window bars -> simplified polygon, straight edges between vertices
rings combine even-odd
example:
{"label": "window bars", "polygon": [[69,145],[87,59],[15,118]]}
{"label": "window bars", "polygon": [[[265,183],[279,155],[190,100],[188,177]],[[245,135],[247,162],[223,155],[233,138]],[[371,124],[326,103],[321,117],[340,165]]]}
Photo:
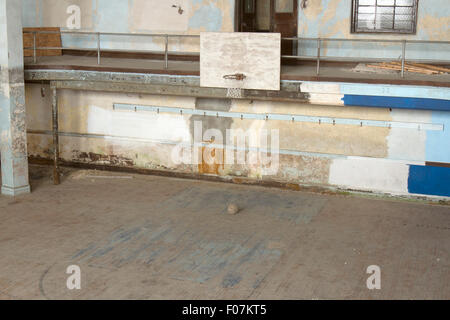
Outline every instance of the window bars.
{"label": "window bars", "polygon": [[417,15],[418,0],[353,0],[352,11],[352,33],[407,33],[416,33]]}

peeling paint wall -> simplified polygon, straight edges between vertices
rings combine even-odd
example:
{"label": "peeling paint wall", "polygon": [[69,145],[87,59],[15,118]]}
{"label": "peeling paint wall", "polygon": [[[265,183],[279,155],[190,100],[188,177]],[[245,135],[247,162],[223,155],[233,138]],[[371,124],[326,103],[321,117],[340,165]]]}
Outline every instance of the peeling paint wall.
{"label": "peeling paint wall", "polygon": [[[231,177],[244,177],[252,179],[329,186],[351,189],[406,194],[410,193],[408,183],[410,166],[425,166],[427,161],[450,163],[449,113],[423,110],[407,110],[383,108],[324,105],[289,102],[259,101],[228,99],[206,99],[200,98],[59,90],[60,130],[67,133],[98,135],[103,137],[61,135],[61,157],[68,161],[152,169],[159,169],[198,174],[208,174]],[[175,161],[172,156],[181,142],[185,151],[192,153],[195,121],[200,121],[204,144],[212,139],[205,133],[210,129],[217,129],[225,138],[227,129],[242,130],[279,130],[280,143],[279,168],[274,174],[264,174],[264,165],[260,162],[240,164],[211,165],[181,164]],[[445,124],[444,131],[436,131],[336,124],[304,123],[276,120],[271,121],[200,116],[113,109],[114,103],[258,114],[272,113],[368,120]],[[26,89],[26,99],[29,106],[28,125],[31,130],[50,130],[50,97],[41,97],[41,84],[27,84]],[[398,86],[380,86],[359,84],[347,85],[328,83],[303,83],[301,91],[350,93],[354,90],[380,94],[388,92],[392,95],[403,95],[406,89]],[[51,154],[52,135],[28,134],[30,155],[48,158]],[[450,98],[447,88],[418,88],[406,91],[416,95]],[[204,147],[215,157],[225,158],[228,151],[217,148],[215,140],[211,147]],[[259,143],[248,142],[247,147],[262,147]],[[246,149],[246,157],[251,153]]]}
{"label": "peeling paint wall", "polygon": [[[137,32],[141,33],[198,34],[203,31],[220,32],[230,32],[234,30],[235,0],[180,0],[175,2],[155,0],[23,0],[24,4],[23,15],[24,27],[66,27],[66,21],[69,16],[66,12],[67,5],[74,4],[81,7],[81,28],[86,31],[132,33]],[[346,38],[344,39],[397,39],[450,41],[450,9],[448,0],[433,0],[419,1],[417,29],[417,34],[412,35],[398,34],[351,34],[351,8],[352,0],[316,0],[307,2],[307,7],[303,10],[299,5],[298,30],[298,37]],[[355,42],[351,43],[331,42],[323,44],[322,55],[334,57],[377,57],[397,59],[401,56],[401,44],[377,43],[372,44]],[[151,50],[163,50],[164,41],[155,37],[137,38],[127,38],[112,36],[103,36],[101,45],[108,49]],[[448,59],[449,46],[435,45],[409,44],[407,50],[407,59]],[[170,41],[170,51],[199,52],[199,39],[174,39]],[[96,38],[85,36],[78,37],[65,35],[62,42],[66,46],[81,46],[87,48],[96,48]],[[316,56],[316,41],[303,41],[299,46],[299,54]],[[172,7],[174,4],[182,9]]]}
{"label": "peeling paint wall", "polygon": [[[124,33],[180,34],[198,34],[203,31],[232,32],[234,28],[234,0],[180,0],[171,2],[158,0],[24,0],[24,27],[60,27],[66,30],[66,21],[70,15],[65,11],[69,5],[78,5],[81,10],[81,30],[86,31]],[[102,36],[102,47],[106,49],[151,50],[164,50],[164,39],[155,37],[138,37]],[[63,35],[63,46],[72,47],[96,48],[97,43],[95,37],[83,36]],[[182,39],[172,38],[170,42],[169,51],[199,52],[199,39]]]}
{"label": "peeling paint wall", "polygon": [[[433,0],[419,1],[417,27],[417,34],[391,34],[351,33],[351,10],[352,0],[319,0],[309,1],[305,9],[299,8],[298,29],[298,37],[305,37],[360,39],[423,40],[450,41],[450,8],[448,0]],[[322,52],[323,56],[338,57],[365,57],[398,59],[402,54],[401,44],[377,43],[372,44],[355,42],[344,43],[340,42],[329,42],[324,44]],[[411,44],[407,47],[407,59],[435,59],[448,60],[448,52],[450,45],[437,45]],[[299,55],[317,55],[316,43],[312,41],[305,41],[299,45]]]}
{"label": "peeling paint wall", "polygon": [[[73,135],[61,135],[61,157],[68,161],[73,161],[226,176],[342,187],[342,188],[403,194],[413,193],[421,188],[410,188],[411,166],[420,167],[414,181],[420,181],[420,169],[430,162],[450,163],[450,113],[446,111],[379,108],[345,105],[345,95],[386,96],[390,97],[450,100],[449,88],[310,82],[301,82],[300,92],[308,94],[311,104],[227,99],[198,99],[190,97],[106,93],[64,90],[59,90],[60,130]],[[179,8],[173,8],[169,1],[72,0],[71,4],[77,4],[89,13],[82,20],[82,30],[112,32],[133,32],[197,34],[203,31],[233,31],[234,17],[234,0],[190,0],[178,1]],[[178,143],[192,146],[194,121],[202,120],[202,130],[217,129],[222,133],[229,129],[280,130],[280,168],[274,175],[262,175],[263,167],[260,163],[243,165],[205,166],[179,164],[173,161],[172,155]],[[310,37],[397,39],[450,40],[448,14],[446,0],[420,1],[418,30],[417,35],[350,34],[351,0],[320,0],[309,1],[306,10],[299,9],[299,36]],[[113,103],[146,105],[260,114],[271,113],[367,120],[394,121],[443,125],[443,131],[432,131],[342,124],[294,123],[283,121],[246,120],[184,115],[143,113],[114,110]],[[65,26],[66,14],[60,12],[67,2],[46,0],[23,0],[26,4],[24,12],[25,26]],[[41,96],[41,84],[27,84],[26,89],[29,130],[51,130],[50,95]],[[325,44],[323,55],[399,58],[400,46],[361,43],[345,44]],[[154,38],[125,38],[104,36],[103,48],[162,50],[164,41]],[[40,157],[51,157],[51,136],[44,134],[28,134],[29,155]],[[425,58],[448,59],[448,51],[436,50],[435,46],[414,45],[415,49],[408,52],[408,58]],[[170,50],[198,51],[198,40],[171,40]],[[63,38],[65,46],[95,47],[96,39],[68,37]],[[300,44],[300,54],[315,55],[315,43]],[[448,195],[439,191],[431,195]],[[204,139],[203,143],[210,143],[210,139]],[[216,148],[214,156],[220,154]]]}

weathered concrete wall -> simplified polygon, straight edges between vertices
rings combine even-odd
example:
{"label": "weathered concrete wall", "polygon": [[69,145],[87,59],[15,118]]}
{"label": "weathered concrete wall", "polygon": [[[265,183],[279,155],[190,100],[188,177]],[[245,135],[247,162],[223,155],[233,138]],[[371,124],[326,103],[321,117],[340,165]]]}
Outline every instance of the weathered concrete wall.
{"label": "weathered concrete wall", "polygon": [[2,194],[13,196],[30,192],[30,188],[28,178],[28,174],[25,97],[24,88],[24,75],[21,13],[22,13],[22,5],[20,1],[8,0],[0,0],[0,120],[0,145],[2,180],[2,186],[1,190]]}
{"label": "weathered concrete wall", "polygon": [[[450,113],[446,111],[389,109],[346,105],[346,96],[357,95],[428,99],[450,100],[449,88],[310,82],[300,84],[301,92],[308,93],[311,104],[271,102],[267,101],[200,99],[181,97],[85,92],[59,90],[61,120],[60,131],[71,134],[61,136],[61,155],[64,160],[138,167],[227,176],[241,176],[298,183],[329,185],[352,189],[388,192],[402,194],[413,193],[450,196],[448,189],[427,191],[420,188],[428,162],[450,163]],[[95,31],[197,34],[202,31],[232,31],[234,20],[234,0],[203,0],[179,1],[181,8],[164,7],[161,1],[133,1],[73,0],[70,4],[78,4],[88,14],[82,18],[82,29]],[[239,165],[205,166],[180,164],[173,160],[173,153],[179,143],[183,143],[189,151],[193,143],[195,121],[203,120],[201,130],[216,129],[223,133],[228,129],[279,130],[280,138],[279,171],[270,175],[264,174],[261,163]],[[308,7],[299,13],[299,35],[307,37],[371,38],[449,40],[447,6],[445,1],[420,1],[418,35],[388,35],[350,34],[351,0],[346,0],[308,1]],[[255,114],[278,113],[366,120],[395,121],[443,125],[443,130],[434,131],[366,126],[361,127],[348,124],[293,123],[284,121],[242,120],[206,117],[113,110],[113,103],[131,104],[251,113]],[[27,26],[64,26],[68,15],[60,12],[68,2],[45,0],[26,0],[27,5],[24,14]],[[41,96],[40,85],[31,84],[26,87],[29,130],[50,130],[49,94]],[[322,53],[330,56],[399,57],[399,47],[355,43],[351,45],[326,45]],[[121,49],[163,49],[163,41],[155,39],[104,37],[103,47]],[[44,134],[29,134],[30,155],[48,157],[51,152],[51,137]],[[419,47],[410,57],[447,59],[447,52],[435,50],[433,46]],[[170,50],[198,51],[198,40],[172,40]],[[95,48],[95,39],[77,39],[65,37],[64,42],[66,46],[77,45]],[[299,47],[302,54],[316,53],[313,45],[304,44]],[[439,186],[448,174],[435,171]],[[210,143],[211,138],[205,137],[203,143]]]}
{"label": "weathered concrete wall", "polygon": [[[180,97],[59,90],[60,130],[66,133],[101,135],[101,137],[65,135],[61,136],[61,155],[63,159],[70,161],[156,169],[163,169],[193,173],[236,177],[248,177],[253,179],[332,186],[350,189],[385,192],[398,194],[419,193],[410,190],[411,181],[417,181],[417,177],[410,178],[411,166],[425,167],[427,161],[450,163],[450,146],[449,131],[450,113],[421,110],[407,110],[383,108],[319,105],[296,103],[226,99],[202,99],[191,97]],[[262,162],[238,164],[210,165],[182,164],[172,158],[179,144],[190,153],[194,142],[195,121],[201,121],[204,143],[211,142],[206,130],[217,129],[224,137],[227,129],[262,131],[279,130],[279,168],[275,173],[265,174]],[[339,124],[302,123],[278,120],[255,120],[200,116],[113,109],[114,103],[194,109],[257,114],[276,113],[366,120],[401,121],[412,123],[445,124],[444,130],[434,131]],[[29,84],[26,89],[29,108],[28,123],[31,130],[50,130],[50,96],[41,97],[41,85]],[[30,155],[49,158],[51,147],[51,135],[29,134]],[[430,88],[420,88],[413,93],[449,98],[448,89]],[[338,88],[340,84],[305,83],[304,90],[324,92],[326,86],[330,90]],[[218,142],[214,141],[211,148],[217,156],[226,157],[217,146]],[[450,196],[445,190],[426,193],[431,195]],[[246,147],[247,156],[251,148],[262,147],[257,143],[249,143]],[[392,85],[392,95],[403,94],[401,86],[397,93]],[[343,87],[341,94],[350,93],[351,89]],[[370,92],[371,85],[367,85],[366,91]],[[371,93],[376,95],[376,85]]]}
{"label": "weathered concrete wall", "polygon": [[[222,32],[232,32],[234,28],[235,0],[182,0],[177,2],[182,11],[172,7],[172,2],[156,0],[24,0],[24,27],[66,27],[66,21],[70,15],[66,11],[68,6],[74,4],[81,7],[81,29],[88,31],[113,32],[127,33],[132,32],[186,34],[198,34],[203,31]],[[298,32],[299,37],[312,37],[358,39],[397,39],[450,41],[450,8],[447,0],[435,0],[419,1],[417,31],[416,35],[376,34],[350,34],[351,16],[351,0],[309,0],[305,9],[299,7]],[[354,42],[350,43],[330,42],[324,44],[322,52],[323,56],[342,57],[379,57],[397,59],[401,56],[401,44],[378,43],[372,44]],[[130,38],[103,36],[101,45],[108,49],[163,50],[164,41],[155,37],[139,38]],[[409,44],[407,50],[407,59],[448,59],[449,46],[435,45]],[[170,39],[170,51],[199,52],[199,43],[198,39]],[[85,36],[76,37],[65,35],[62,42],[66,46],[80,46],[88,48],[96,48],[96,40]],[[299,44],[299,54],[315,56],[317,52],[314,41],[305,41]]]}
{"label": "weathered concrete wall", "polygon": [[[435,0],[419,1],[417,28],[417,34],[391,34],[351,33],[351,8],[352,0],[317,0],[308,2],[305,9],[299,8],[298,37],[311,37],[357,39],[429,40],[440,41],[450,41],[450,8],[448,0]],[[377,43],[371,44],[355,42],[344,43],[336,42],[324,43],[322,54],[326,56],[337,57],[365,57],[398,59],[402,54],[401,44]],[[448,60],[448,52],[450,45],[435,45],[411,44],[407,47],[407,59],[435,59]],[[305,41],[299,45],[299,53],[303,55],[317,55],[316,43],[312,41]]]}
{"label": "weathered concrete wall", "polygon": [[[86,31],[124,33],[180,34],[198,34],[203,31],[232,32],[234,28],[234,0],[181,0],[174,2],[154,0],[41,0],[24,0],[24,27],[60,27],[66,30],[66,21],[71,14],[66,13],[68,5],[78,5],[81,10],[81,30]],[[164,50],[164,40],[156,37],[134,37],[102,36],[102,47],[108,49],[151,50]],[[172,38],[170,42],[170,51],[199,52],[199,39],[186,39]],[[77,36],[63,35],[63,45],[68,47],[72,46],[90,48],[96,48],[96,40],[88,36]],[[172,7],[173,4],[179,5],[181,9]]]}

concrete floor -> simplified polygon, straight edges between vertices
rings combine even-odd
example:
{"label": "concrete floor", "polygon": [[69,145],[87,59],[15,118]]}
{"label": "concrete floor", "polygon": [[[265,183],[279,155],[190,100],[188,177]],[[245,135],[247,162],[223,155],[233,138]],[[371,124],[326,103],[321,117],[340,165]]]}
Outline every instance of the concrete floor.
{"label": "concrete floor", "polygon": [[[51,167],[30,166],[33,194],[16,198],[0,197],[0,299],[282,299],[450,299],[450,206],[367,198],[359,196],[327,195],[247,186],[108,172],[64,169],[63,183],[58,187],[51,184]],[[81,268],[81,290],[69,291],[66,287],[66,267],[76,264]],[[381,290],[368,290],[366,286],[366,268],[370,265],[381,266]],[[226,208],[228,202],[236,202],[243,210],[236,215],[227,215]]]}
{"label": "concrete floor", "polygon": [[[100,68],[97,64],[97,57],[91,57],[64,55],[65,56],[47,57],[39,57],[36,64],[33,63],[33,59],[29,57],[25,57],[25,69],[32,66],[43,66],[43,69],[63,67],[95,67],[99,70],[118,67],[126,69],[130,72],[150,72],[153,70],[164,70],[164,61],[158,60],[115,58],[102,58]],[[388,83],[393,80],[402,80],[402,79],[399,72],[392,72],[384,70],[365,68],[367,71],[355,72],[353,70],[358,63],[336,64],[331,64],[326,62],[322,62],[321,67],[320,76],[324,78],[333,78],[338,77],[344,79],[348,79],[349,82],[358,82],[367,79],[385,81]],[[304,65],[286,66],[281,66],[281,75],[287,77],[316,77],[317,68],[315,63],[305,63]],[[438,83],[446,83],[450,82],[450,74],[430,75],[409,72],[405,72],[405,77],[403,80],[414,81],[430,81]],[[199,62],[179,61],[169,61],[168,73],[179,71],[190,73],[200,72]]]}

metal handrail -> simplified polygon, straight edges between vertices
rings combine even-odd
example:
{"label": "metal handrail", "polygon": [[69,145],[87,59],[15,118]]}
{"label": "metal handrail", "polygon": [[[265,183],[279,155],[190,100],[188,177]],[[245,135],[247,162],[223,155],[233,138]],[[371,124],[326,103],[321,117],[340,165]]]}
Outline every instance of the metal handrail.
{"label": "metal handrail", "polygon": [[[56,31],[37,30],[33,31],[24,31],[24,33],[29,33],[33,34],[33,47],[28,47],[23,49],[33,50],[33,55],[34,63],[38,62],[36,50],[57,50],[68,49],[67,47],[36,47],[36,34],[65,34],[88,35],[95,35],[97,42],[97,63],[101,65],[101,52],[134,52],[163,53],[165,69],[168,69],[169,63],[169,54],[181,54],[178,52],[169,52],[169,44],[170,38],[199,38],[201,35],[175,34],[134,33],[97,32],[83,31],[74,31],[66,30]],[[312,41],[316,42],[317,56],[282,55],[281,58],[293,59],[316,60],[317,64],[316,74],[320,75],[320,61],[346,61],[355,60],[349,58],[322,56],[321,54],[323,42],[354,42],[377,43],[396,43],[401,45],[401,76],[404,77],[407,44],[450,44],[450,41],[407,40],[403,39],[396,40],[394,39],[366,39],[354,38],[350,39],[340,38],[323,38],[301,37],[282,37],[281,41],[292,41],[296,42],[305,41]],[[157,37],[164,38],[164,51],[146,50],[133,50],[101,49],[101,36],[125,36],[148,37]],[[382,62],[393,60],[385,58],[365,58],[367,61]],[[92,50],[95,48],[84,48],[76,47],[69,49],[86,50]],[[199,52],[191,52],[188,54],[199,55]],[[437,60],[429,59],[429,62]]]}
{"label": "metal handrail", "polygon": [[[168,69],[169,54],[175,54],[178,52],[169,53],[169,40],[171,37],[184,38],[199,38],[199,35],[164,34],[142,33],[124,33],[102,32],[74,31],[60,30],[62,31],[38,30],[32,31],[24,31],[24,33],[33,34],[33,47],[26,47],[23,49],[33,50],[33,59],[34,63],[37,63],[37,50],[57,50],[70,49],[83,50],[87,51],[95,48],[69,48],[61,46],[62,47],[37,47],[36,42],[36,34],[65,34],[88,35],[95,35],[97,42],[97,64],[101,65],[101,52],[143,52],[154,53],[157,51],[151,50],[141,50],[137,51],[129,50],[101,49],[101,36],[131,36],[154,37],[159,37],[164,38],[165,44],[164,57],[165,69]],[[199,53],[191,53],[194,54],[199,55]]]}
{"label": "metal handrail", "polygon": [[[321,44],[328,41],[331,42],[355,42],[378,43],[394,43],[401,44],[401,75],[402,79],[404,76],[406,60],[406,48],[408,43],[415,44],[421,43],[424,44],[450,44],[450,41],[439,41],[417,40],[412,40],[398,39],[400,40],[388,39],[385,40],[381,39],[364,39],[354,38],[350,39],[338,38],[312,38],[291,37],[287,38],[282,38],[283,41],[292,41],[296,42],[303,41],[314,41],[318,44],[316,45],[317,51],[317,56],[282,55],[282,58],[293,59],[305,59],[316,60],[317,66],[316,72],[317,76],[320,74],[320,64],[321,60],[336,61],[349,61],[349,59],[334,57],[321,56]],[[392,60],[393,59],[379,58],[364,58],[367,60],[378,62],[383,62]],[[450,59],[446,61],[450,63]],[[434,60],[427,60],[430,61],[436,61]]]}

